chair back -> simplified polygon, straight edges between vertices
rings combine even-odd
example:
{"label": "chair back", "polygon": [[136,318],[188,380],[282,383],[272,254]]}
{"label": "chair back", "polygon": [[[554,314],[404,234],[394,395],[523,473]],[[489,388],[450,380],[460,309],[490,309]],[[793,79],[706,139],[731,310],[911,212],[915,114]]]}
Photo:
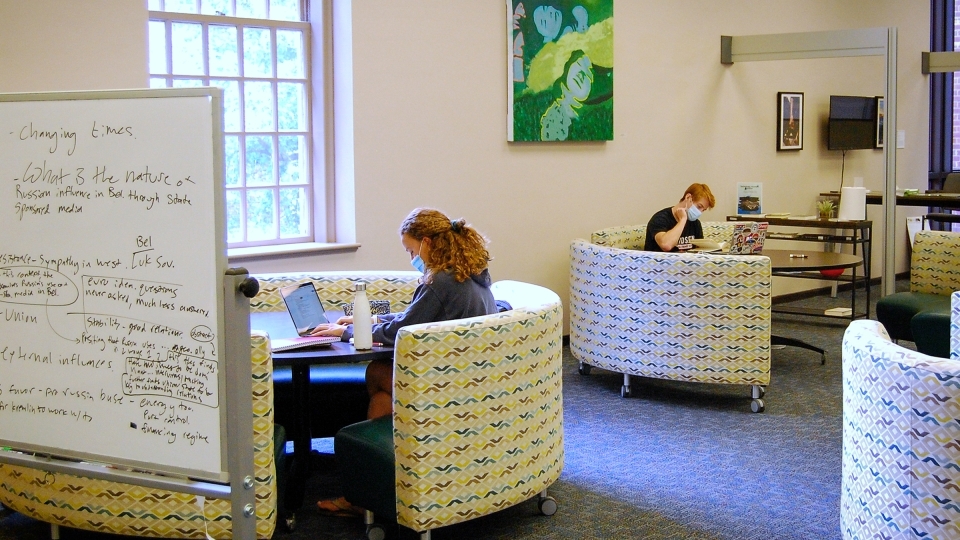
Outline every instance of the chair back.
{"label": "chair back", "polygon": [[892,343],[882,324],[872,320],[858,320],[850,323],[843,337],[843,422],[841,528],[844,539],[877,538],[960,538],[960,448],[957,444],[960,415],[960,362],[927,356]]}
{"label": "chair back", "polygon": [[562,387],[562,307],[558,295],[544,288],[519,282],[498,282],[494,286],[495,297],[509,301],[514,309],[493,315],[406,327],[399,331],[395,355],[394,382],[394,441],[396,460],[397,519],[401,525],[420,531],[469,520],[530,499],[555,481],[563,468]]}
{"label": "chair back", "polygon": [[[640,250],[644,249],[646,229],[646,225],[632,225],[606,228],[593,232],[591,236],[591,243],[614,248]],[[732,238],[735,222],[703,222],[702,226],[705,239],[720,242],[729,242]]]}
{"label": "chair back", "polygon": [[945,192],[956,193],[960,193],[960,173],[949,173],[946,177],[943,184],[941,191]]}
{"label": "chair back", "polygon": [[951,335],[950,356],[951,360],[960,360],[960,292],[954,292],[952,295],[951,323],[950,330]]}
{"label": "chair back", "polygon": [[955,291],[960,290],[960,233],[923,230],[916,233],[911,257],[910,278],[910,291],[914,292],[943,295],[949,295]]}
{"label": "chair back", "polygon": [[409,305],[422,276],[419,272],[412,271],[377,271],[286,273],[269,273],[253,275],[260,283],[259,293],[251,300],[251,312],[271,312],[282,311],[286,309],[279,291],[283,287],[312,281],[326,309],[343,310],[345,306],[353,302],[356,283],[365,283],[367,287],[367,296],[372,300],[389,300],[391,312],[401,312]]}

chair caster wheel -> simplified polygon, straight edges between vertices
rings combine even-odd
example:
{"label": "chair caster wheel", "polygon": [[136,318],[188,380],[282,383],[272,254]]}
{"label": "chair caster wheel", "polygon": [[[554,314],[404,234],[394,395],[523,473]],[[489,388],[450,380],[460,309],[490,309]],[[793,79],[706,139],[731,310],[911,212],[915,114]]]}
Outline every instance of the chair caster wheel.
{"label": "chair caster wheel", "polygon": [[825,365],[826,359],[826,355],[824,352],[821,357],[821,365]]}
{"label": "chair caster wheel", "polygon": [[762,399],[757,398],[751,401],[751,408],[752,412],[757,413],[762,413],[765,409],[765,405]]}
{"label": "chair caster wheel", "polygon": [[628,386],[624,385],[621,389],[621,397],[623,398],[627,398],[631,397],[631,388]]}
{"label": "chair caster wheel", "polygon": [[296,514],[290,514],[284,518],[284,524],[287,532],[292,532],[296,530],[297,524]]}
{"label": "chair caster wheel", "polygon": [[592,366],[585,364],[581,362],[580,361],[578,370],[579,374],[584,375],[589,375],[591,372]]}
{"label": "chair caster wheel", "polygon": [[366,536],[367,540],[384,540],[386,536],[385,530],[383,526],[379,524],[373,523],[375,524],[368,525],[366,529]]}
{"label": "chair caster wheel", "polygon": [[555,499],[551,497],[547,496],[548,497],[541,497],[538,502],[538,507],[540,512],[545,516],[551,516],[555,514],[558,509],[558,505]]}

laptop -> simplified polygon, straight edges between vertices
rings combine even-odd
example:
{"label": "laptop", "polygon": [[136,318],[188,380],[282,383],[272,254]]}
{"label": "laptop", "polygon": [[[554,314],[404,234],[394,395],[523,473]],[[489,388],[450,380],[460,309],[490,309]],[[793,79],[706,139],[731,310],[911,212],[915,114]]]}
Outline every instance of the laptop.
{"label": "laptop", "polygon": [[735,223],[733,235],[731,240],[729,254],[760,254],[762,250],[768,226],[768,222],[752,222],[748,223]]}
{"label": "laptop", "polygon": [[275,352],[308,346],[328,345],[341,340],[338,336],[309,336],[318,326],[329,322],[325,315],[322,303],[312,282],[307,282],[280,288],[280,293],[289,314],[297,331],[299,338],[271,340],[271,349]]}

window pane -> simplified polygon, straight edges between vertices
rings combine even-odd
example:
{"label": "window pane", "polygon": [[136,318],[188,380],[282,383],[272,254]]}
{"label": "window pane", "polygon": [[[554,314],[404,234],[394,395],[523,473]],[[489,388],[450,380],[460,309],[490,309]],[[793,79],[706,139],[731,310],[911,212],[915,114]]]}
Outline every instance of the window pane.
{"label": "window pane", "polygon": [[305,145],[305,137],[301,136],[282,136],[278,137],[279,155],[280,184],[299,184],[306,183],[305,156],[306,158]]}
{"label": "window pane", "polygon": [[201,33],[202,25],[193,23],[172,23],[171,34],[171,42],[174,46],[172,52],[172,68],[174,74],[189,75],[203,75],[203,54]]}
{"label": "window pane", "polygon": [[267,18],[266,5],[266,0],[237,0],[236,3],[237,16],[242,17],[259,18],[263,19]]}
{"label": "window pane", "polygon": [[153,74],[164,74],[168,73],[167,68],[166,56],[167,52],[166,47],[166,24],[162,21],[155,21],[151,20],[148,25],[149,53],[149,71]]}
{"label": "window pane", "polygon": [[228,242],[239,242],[244,240],[242,228],[242,215],[241,192],[238,190],[227,190],[226,195],[226,210],[227,226]]}
{"label": "window pane", "polygon": [[149,0],[148,5],[148,9],[154,11],[159,11],[161,2],[160,0]]}
{"label": "window pane", "polygon": [[299,0],[270,0],[270,11],[269,18],[273,20],[301,21],[300,4]]}
{"label": "window pane", "polygon": [[240,144],[238,136],[226,135],[224,139],[225,178],[225,184],[228,186],[240,186]]}
{"label": "window pane", "polygon": [[241,125],[239,82],[231,80],[211,80],[209,84],[223,89],[224,129],[224,131],[231,132],[238,132],[242,130]]}
{"label": "window pane", "polygon": [[237,35],[237,28],[233,26],[210,25],[208,29],[209,55],[209,74],[216,76],[239,76],[239,61]]}
{"label": "window pane", "polygon": [[304,187],[294,189],[280,189],[280,237],[285,238],[305,236],[308,235],[309,218],[309,214],[307,198],[307,191]]}
{"label": "window pane", "polygon": [[211,15],[232,15],[231,8],[231,4],[230,0],[201,0],[201,13]]}
{"label": "window pane", "polygon": [[277,237],[276,224],[276,216],[273,190],[267,189],[259,189],[255,190],[247,190],[247,239],[253,241],[273,239]]}
{"label": "window pane", "polygon": [[305,86],[300,83],[278,83],[278,97],[279,131],[305,131]]}
{"label": "window pane", "polygon": [[200,87],[204,85],[202,80],[198,79],[173,79],[173,87],[177,88],[196,87]]}
{"label": "window pane", "polygon": [[275,130],[274,113],[273,84],[268,82],[245,82],[244,87],[244,100],[245,130],[250,131],[271,131]]}
{"label": "window pane", "polygon": [[150,88],[162,88],[167,87],[166,79],[158,77],[151,77],[150,80]]}
{"label": "window pane", "polygon": [[269,77],[273,76],[272,61],[272,47],[269,29],[244,27],[243,34],[244,77]]}
{"label": "window pane", "polygon": [[281,78],[304,78],[304,63],[302,31],[277,30],[277,76]]}
{"label": "window pane", "polygon": [[258,185],[274,185],[274,166],[275,160],[273,150],[273,139],[269,136],[246,136],[246,157],[246,173],[245,177],[247,186]]}
{"label": "window pane", "polygon": [[164,11],[170,12],[193,13],[197,13],[197,9],[196,0],[165,0],[164,5]]}

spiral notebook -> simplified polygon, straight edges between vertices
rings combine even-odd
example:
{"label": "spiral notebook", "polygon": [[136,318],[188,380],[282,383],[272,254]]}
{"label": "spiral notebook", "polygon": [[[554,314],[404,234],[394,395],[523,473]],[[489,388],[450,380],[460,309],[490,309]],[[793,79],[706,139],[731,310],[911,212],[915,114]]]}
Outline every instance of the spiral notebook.
{"label": "spiral notebook", "polygon": [[340,340],[339,336],[310,336],[309,334],[321,324],[329,323],[325,315],[322,303],[312,282],[307,282],[300,284],[281,288],[280,292],[297,332],[300,337],[295,338],[271,340],[271,351],[278,352],[304,347],[329,345]]}

